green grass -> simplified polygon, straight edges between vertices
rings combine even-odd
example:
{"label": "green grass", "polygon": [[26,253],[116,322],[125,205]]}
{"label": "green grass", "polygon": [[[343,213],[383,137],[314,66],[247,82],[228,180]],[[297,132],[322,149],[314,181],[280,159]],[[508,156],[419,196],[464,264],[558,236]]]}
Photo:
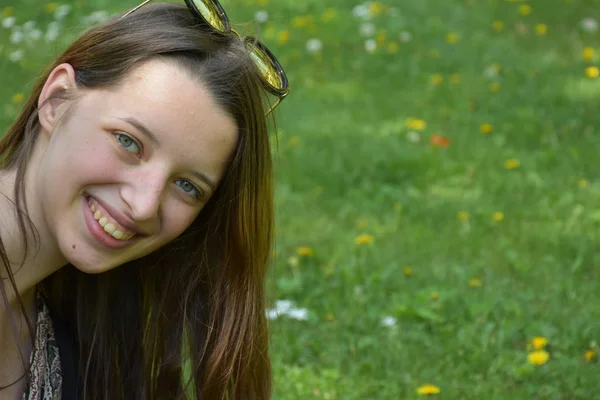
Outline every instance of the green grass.
{"label": "green grass", "polygon": [[[234,22],[249,22],[260,8],[269,11],[269,22],[262,27],[262,37],[282,60],[291,80],[293,91],[278,110],[279,144],[277,155],[277,253],[269,285],[271,299],[286,299],[309,311],[306,321],[282,316],[272,321],[272,355],[275,377],[275,399],[417,399],[417,388],[429,382],[439,387],[442,399],[600,399],[600,370],[597,356],[587,363],[583,355],[600,341],[600,255],[598,245],[600,222],[600,79],[586,77],[586,67],[597,65],[599,57],[586,61],[582,54],[584,46],[600,50],[600,33],[586,32],[579,23],[585,18],[600,18],[598,2],[579,0],[537,0],[528,2],[460,0],[383,1],[383,10],[371,19],[381,43],[373,54],[366,51],[359,27],[362,21],[351,14],[356,1],[272,0],[265,5],[246,0],[223,1]],[[40,68],[84,27],[79,18],[96,10],[121,11],[134,1],[81,0],[66,19],[67,32],[57,44],[40,41],[27,45],[9,43],[9,30],[0,28],[1,104],[0,127],[6,128],[21,106],[12,97],[27,90]],[[52,17],[45,10],[45,1],[26,0],[13,6],[18,25],[34,19],[43,30]],[[527,363],[527,345],[535,335],[547,337],[550,360],[539,367]],[[427,122],[418,142],[408,141],[406,122],[411,117]],[[312,38],[323,41],[320,54],[308,54],[305,43]],[[436,133],[449,139],[447,149],[431,145],[430,136]],[[23,61],[12,63],[7,56],[20,47],[25,49]],[[357,245],[354,238],[362,234],[372,235],[373,243]],[[297,256],[298,247],[310,247],[313,255]],[[519,160],[519,168],[505,169],[505,160]],[[482,134],[479,127],[487,122],[493,126],[491,134]],[[277,41],[282,29],[290,31],[287,43]],[[388,315],[397,321],[393,328],[380,323]],[[536,33],[536,24],[547,24],[546,35]],[[533,10],[524,17],[518,10],[525,3]],[[329,7],[335,11],[332,20],[321,19]],[[243,31],[256,31],[254,23],[240,24]],[[503,31],[493,30],[493,21],[503,21]],[[502,222],[491,219],[495,211],[505,214]],[[459,36],[456,43],[446,41],[449,32]],[[493,64],[500,66],[497,75],[489,73]],[[433,84],[435,73],[441,75],[442,83]],[[393,17],[389,9],[394,3],[398,11]],[[478,278],[482,286],[468,284]],[[499,91],[489,88],[496,81]]]}

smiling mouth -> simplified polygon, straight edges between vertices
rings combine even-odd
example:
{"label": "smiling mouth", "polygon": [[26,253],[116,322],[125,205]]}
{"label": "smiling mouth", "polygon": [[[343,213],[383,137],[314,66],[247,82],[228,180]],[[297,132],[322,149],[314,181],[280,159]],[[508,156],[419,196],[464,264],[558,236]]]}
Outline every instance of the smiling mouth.
{"label": "smiling mouth", "polygon": [[107,233],[116,239],[125,241],[134,237],[137,234],[120,225],[99,203],[89,196],[88,200],[88,204],[95,220],[96,220],[99,226]]}
{"label": "smiling mouth", "polygon": [[129,229],[127,229],[120,224],[92,197],[88,195],[82,197],[82,204],[84,208],[84,218],[86,226],[94,239],[106,248],[113,249],[121,249],[130,246],[138,241],[144,235],[133,232]]}

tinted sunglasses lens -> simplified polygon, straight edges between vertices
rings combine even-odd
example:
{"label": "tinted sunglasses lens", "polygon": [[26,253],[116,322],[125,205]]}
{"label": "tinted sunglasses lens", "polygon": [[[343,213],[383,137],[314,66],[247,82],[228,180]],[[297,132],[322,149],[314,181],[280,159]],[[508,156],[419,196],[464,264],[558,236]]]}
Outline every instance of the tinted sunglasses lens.
{"label": "tinted sunglasses lens", "polygon": [[229,31],[229,25],[227,21],[223,11],[219,4],[215,1],[209,0],[193,0],[194,5],[199,12],[203,19],[214,28],[220,32],[225,33]]}
{"label": "tinted sunglasses lens", "polygon": [[278,91],[285,91],[287,88],[287,82],[283,74],[278,67],[276,61],[267,53],[263,49],[263,48],[256,43],[247,42],[246,45],[251,50],[250,55],[254,61],[263,77],[270,86]]}

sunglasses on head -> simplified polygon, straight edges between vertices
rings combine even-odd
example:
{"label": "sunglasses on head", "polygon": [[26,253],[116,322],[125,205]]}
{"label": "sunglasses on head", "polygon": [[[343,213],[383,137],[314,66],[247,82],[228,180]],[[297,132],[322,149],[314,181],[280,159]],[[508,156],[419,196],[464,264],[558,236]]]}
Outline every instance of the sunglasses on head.
{"label": "sunglasses on head", "polygon": [[[278,98],[274,105],[271,106],[266,115],[270,114],[289,93],[290,89],[287,77],[281,65],[274,55],[264,44],[254,37],[248,35],[242,39],[238,32],[232,29],[228,18],[224,10],[217,0],[185,0],[186,4],[196,19],[208,25],[218,32],[224,35],[232,33],[242,40],[251,58],[256,65],[266,90]],[[146,0],[125,14],[120,18],[124,18],[152,0]]]}

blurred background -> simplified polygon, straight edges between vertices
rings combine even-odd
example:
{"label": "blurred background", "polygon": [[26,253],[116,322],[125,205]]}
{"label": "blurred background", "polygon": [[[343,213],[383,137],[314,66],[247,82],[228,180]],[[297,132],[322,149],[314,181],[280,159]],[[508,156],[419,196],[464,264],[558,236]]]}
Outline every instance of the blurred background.
{"label": "blurred background", "polygon": [[[277,244],[269,282],[269,300],[276,399],[413,399],[429,396],[447,399],[600,399],[599,347],[600,331],[598,231],[600,227],[600,115],[600,1],[588,0],[390,0],[363,2],[355,0],[222,0],[223,5],[238,31],[258,35],[274,51],[289,75],[293,91],[277,110],[277,144],[274,139],[277,184]],[[87,27],[138,4],[132,0],[18,1],[0,0],[0,128],[3,133],[23,106],[35,78],[62,49]]]}

